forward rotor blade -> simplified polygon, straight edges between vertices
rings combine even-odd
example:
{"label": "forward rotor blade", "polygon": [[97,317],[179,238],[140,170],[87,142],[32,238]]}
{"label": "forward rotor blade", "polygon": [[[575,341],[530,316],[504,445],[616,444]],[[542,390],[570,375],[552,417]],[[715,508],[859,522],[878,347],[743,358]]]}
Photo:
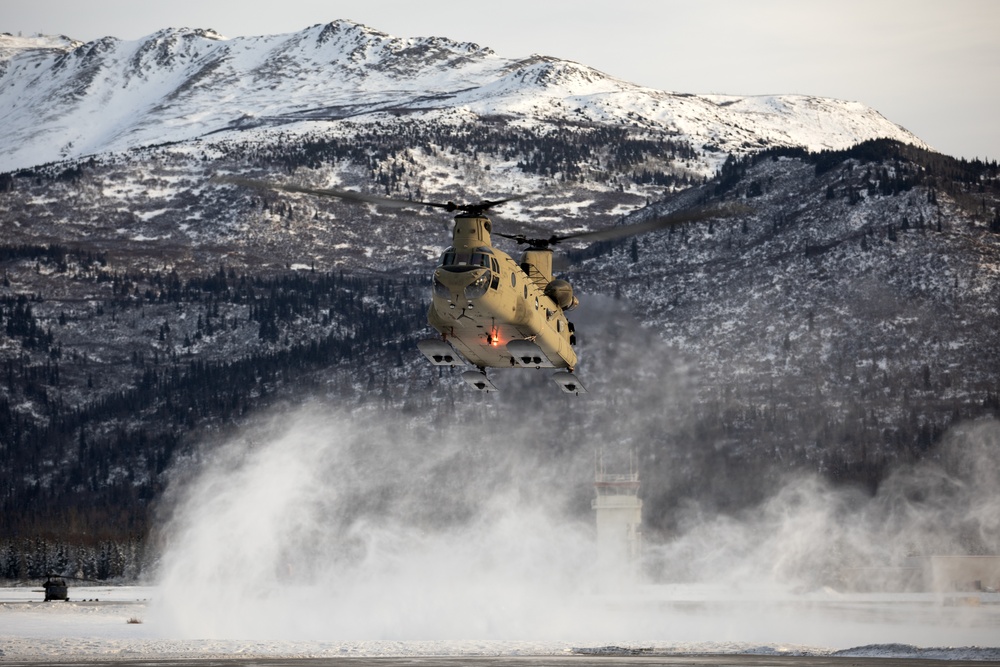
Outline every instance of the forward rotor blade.
{"label": "forward rotor blade", "polygon": [[608,228],[608,229],[554,236],[550,239],[550,243],[559,243],[567,240],[592,242],[612,240],[643,234],[689,222],[721,217],[727,217],[738,212],[733,209],[713,208],[715,209],[692,209],[677,212],[635,224]]}
{"label": "forward rotor blade", "polygon": [[487,200],[474,204],[457,204],[453,202],[442,203],[390,198],[351,190],[313,188],[291,184],[280,184],[237,177],[219,177],[213,180],[220,182],[258,189],[266,189],[328,197],[392,208],[401,208],[430,207],[443,209],[449,212],[461,211],[476,214],[480,214],[491,208],[512,201],[523,199],[536,193],[513,195],[501,200]]}
{"label": "forward rotor blade", "polygon": [[395,208],[408,208],[426,206],[453,210],[457,210],[456,205],[450,203],[446,204],[388,198],[361,192],[345,190],[312,188],[290,184],[280,184],[237,177],[218,177],[217,181],[256,189],[277,190],[293,193],[308,194],[318,196],[336,198],[351,201]]}

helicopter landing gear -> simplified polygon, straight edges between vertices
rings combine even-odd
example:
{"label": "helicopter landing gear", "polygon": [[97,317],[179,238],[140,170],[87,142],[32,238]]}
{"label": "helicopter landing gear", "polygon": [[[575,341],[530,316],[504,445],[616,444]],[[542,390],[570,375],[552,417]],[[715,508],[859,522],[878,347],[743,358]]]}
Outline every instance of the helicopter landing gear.
{"label": "helicopter landing gear", "polygon": [[582,394],[587,392],[576,376],[572,372],[566,371],[561,371],[552,375],[553,381],[566,393],[577,395]]}
{"label": "helicopter landing gear", "polygon": [[462,374],[462,378],[471,386],[479,391],[486,393],[494,392],[498,391],[497,387],[489,380],[484,369],[473,371],[467,371]]}
{"label": "helicopter landing gear", "polygon": [[555,366],[548,358],[540,347],[532,341],[525,339],[511,340],[506,346],[517,365],[524,367],[532,367],[536,368],[549,367]]}
{"label": "helicopter landing gear", "polygon": [[459,355],[450,344],[443,340],[439,339],[425,339],[417,342],[418,348],[431,363],[436,366],[461,366],[465,364]]}

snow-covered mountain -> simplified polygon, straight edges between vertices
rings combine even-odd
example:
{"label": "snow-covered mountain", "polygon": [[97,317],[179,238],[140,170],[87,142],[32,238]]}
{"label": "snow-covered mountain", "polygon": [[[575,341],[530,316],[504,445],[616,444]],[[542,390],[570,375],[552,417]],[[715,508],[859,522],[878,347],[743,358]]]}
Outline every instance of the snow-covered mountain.
{"label": "snow-covered mountain", "polygon": [[475,44],[440,38],[398,38],[350,21],[337,21],[289,34],[228,39],[210,30],[165,29],[133,42],[108,37],[85,44],[65,37],[0,37],[0,172],[152,144],[186,141],[256,128],[272,131],[332,130],[342,118],[361,120],[405,115],[457,121],[488,117],[513,117],[524,123],[614,124],[665,132],[699,148],[695,168],[710,175],[727,153],[742,153],[776,145],[802,146],[811,150],[840,149],[879,136],[922,146],[921,140],[861,103],[794,95],[747,97],[668,93],[619,80],[581,64],[544,56],[512,59]]}

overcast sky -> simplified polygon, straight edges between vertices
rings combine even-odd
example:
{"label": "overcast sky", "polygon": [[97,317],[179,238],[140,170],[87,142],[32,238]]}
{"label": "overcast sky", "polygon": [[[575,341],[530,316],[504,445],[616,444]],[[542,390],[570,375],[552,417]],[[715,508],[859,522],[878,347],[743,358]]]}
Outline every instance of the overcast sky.
{"label": "overcast sky", "polygon": [[1000,0],[500,0],[493,2],[463,0],[187,0],[140,2],[133,0],[0,0],[0,32],[59,34],[86,41],[109,35],[132,41],[165,27],[212,28],[228,37],[287,33],[343,17],[400,37],[441,36],[488,46],[502,56],[514,58],[537,53],[577,61],[637,84],[676,92],[746,94],[800,93],[864,102],[945,154],[1000,160]]}

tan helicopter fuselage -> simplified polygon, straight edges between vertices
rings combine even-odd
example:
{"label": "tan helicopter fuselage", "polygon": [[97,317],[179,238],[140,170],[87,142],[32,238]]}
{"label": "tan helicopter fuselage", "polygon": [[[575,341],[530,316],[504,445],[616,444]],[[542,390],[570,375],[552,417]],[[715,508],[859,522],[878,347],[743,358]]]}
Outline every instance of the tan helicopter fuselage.
{"label": "tan helicopter fuselage", "polygon": [[[529,249],[523,254],[521,264],[491,244],[491,222],[483,215],[464,214],[456,216],[452,247],[445,252],[441,264],[434,272],[432,301],[427,320],[457,352],[477,368],[523,366],[552,367],[573,370],[578,359],[571,343],[575,340],[571,324],[556,300],[563,289],[563,302],[568,310],[576,305],[567,282],[552,280],[552,252],[546,249]],[[515,341],[530,341],[542,354],[526,352],[515,343],[509,350],[508,344]]]}

